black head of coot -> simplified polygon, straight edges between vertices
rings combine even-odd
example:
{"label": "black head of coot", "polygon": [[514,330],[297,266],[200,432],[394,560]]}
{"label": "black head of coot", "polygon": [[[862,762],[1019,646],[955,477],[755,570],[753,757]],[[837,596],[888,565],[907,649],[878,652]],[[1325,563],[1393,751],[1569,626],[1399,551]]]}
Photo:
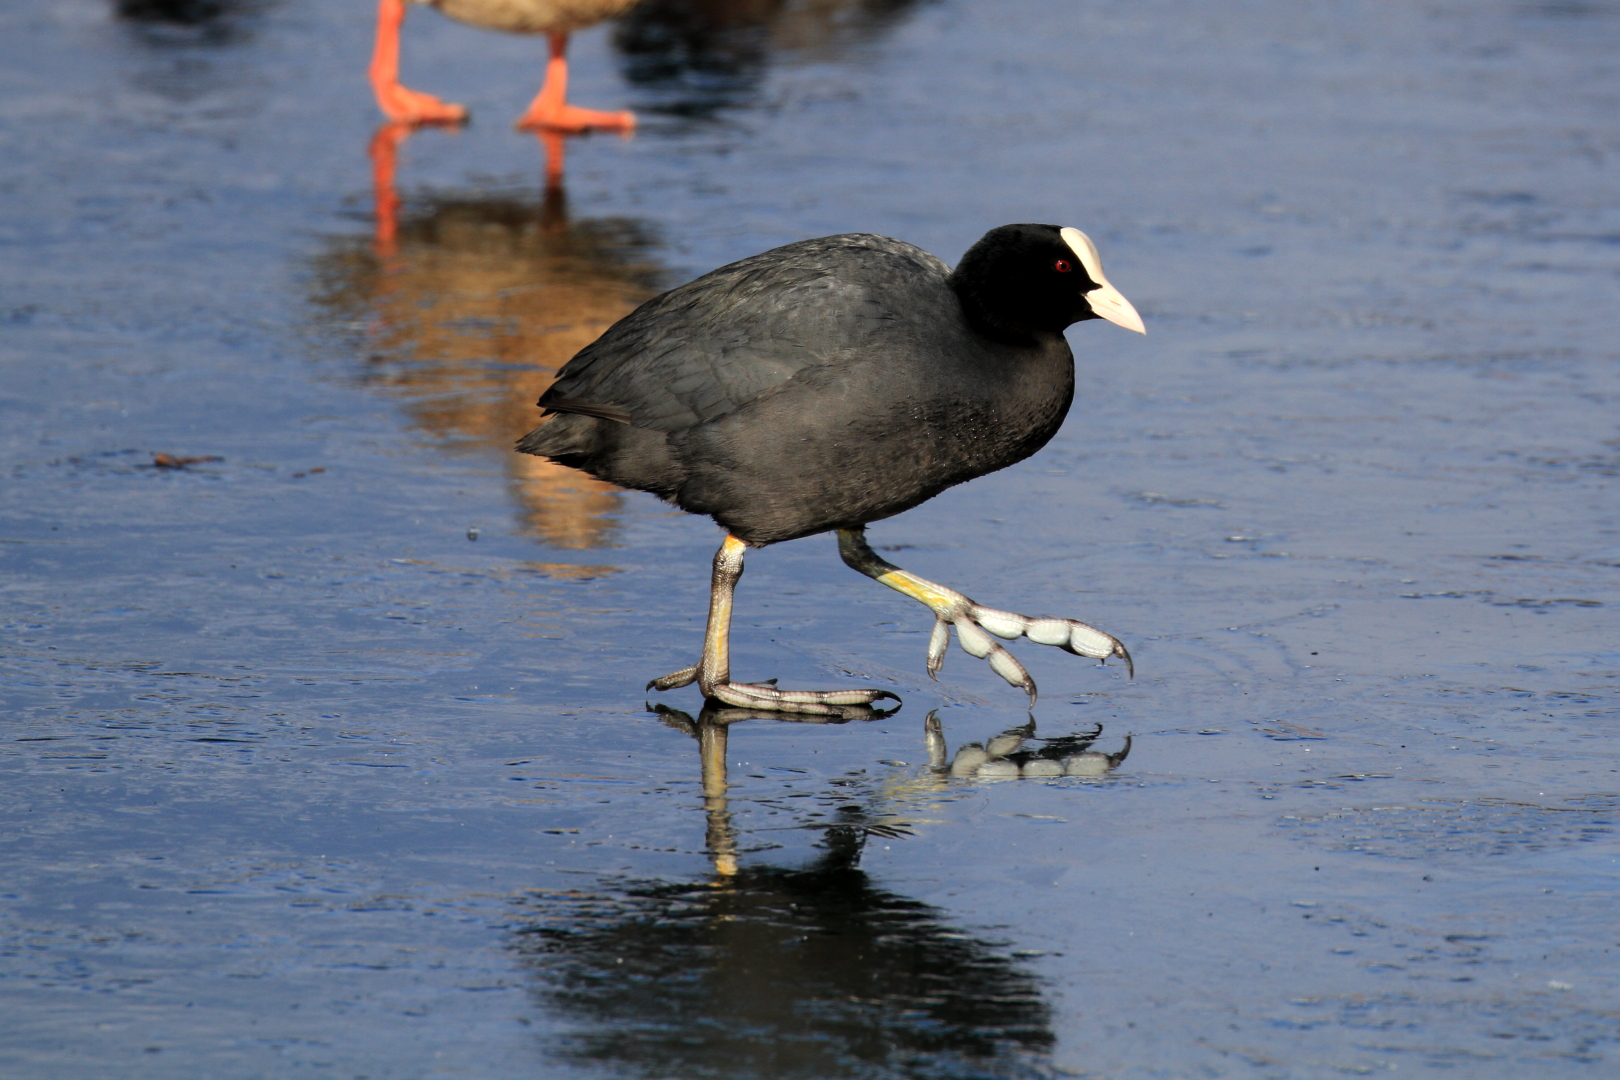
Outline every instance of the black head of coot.
{"label": "black head of coot", "polygon": [[[1047,224],[1010,224],[990,230],[965,253],[949,280],[974,328],[989,337],[1014,344],[1031,344],[1042,334],[1057,334],[1078,321],[1110,317],[1094,311],[1087,294],[1110,291],[1089,240],[1075,230]],[[1067,233],[1079,238],[1072,243]]]}

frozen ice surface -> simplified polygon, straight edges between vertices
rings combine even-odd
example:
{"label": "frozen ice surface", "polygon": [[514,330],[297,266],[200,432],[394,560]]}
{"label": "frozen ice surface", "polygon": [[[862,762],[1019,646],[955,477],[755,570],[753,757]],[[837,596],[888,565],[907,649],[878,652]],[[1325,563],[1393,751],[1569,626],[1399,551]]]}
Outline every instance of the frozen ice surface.
{"label": "frozen ice surface", "polygon": [[[398,145],[396,234],[376,233],[368,4],[290,0],[183,5],[68,0],[0,8],[0,1075],[8,1077],[1245,1077],[1613,1075],[1620,1057],[1619,843],[1620,368],[1615,324],[1620,248],[1620,8],[1614,2],[1081,4],[1068,0],[761,4],[696,26],[666,2],[575,39],[572,96],[584,105],[641,111],[637,135],[570,140],[564,193],[541,193],[542,145],[508,129],[538,82],[541,46],[414,12],[406,28],[406,81],[472,108],[469,129],[420,131]],[[644,681],[690,662],[702,628],[713,526],[508,451],[552,369],[645,295],[731,259],[801,237],[863,229],[907,238],[952,261],[990,225],[1031,219],[1084,228],[1149,326],[1146,339],[1096,322],[1073,327],[1080,390],[1064,432],[1037,457],[871,529],[886,558],[1000,608],[1090,621],[1128,643],[1138,674],[1015,643],[1042,688],[1037,738],[1102,729],[1096,751],[1135,747],[1109,775],[984,784],[930,768],[922,721],[936,707],[952,750],[1024,723],[1023,696],[961,655],[926,679],[927,613],[845,569],[825,536],[756,553],[739,590],[734,671],[789,686],[880,684],[906,698],[897,716],[864,724],[731,724],[724,787],[702,783],[697,721],[649,711]]]}

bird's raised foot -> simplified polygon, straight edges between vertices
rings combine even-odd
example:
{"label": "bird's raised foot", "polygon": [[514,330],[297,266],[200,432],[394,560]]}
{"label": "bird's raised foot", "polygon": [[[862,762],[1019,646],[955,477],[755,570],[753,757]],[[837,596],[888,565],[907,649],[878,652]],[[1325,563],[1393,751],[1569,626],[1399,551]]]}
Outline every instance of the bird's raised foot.
{"label": "bird's raised foot", "polygon": [[412,90],[397,83],[376,88],[379,107],[391,121],[413,124],[460,124],[466,122],[468,114],[464,106],[446,102],[436,96]]}
{"label": "bird's raised foot", "polygon": [[516,129],[524,131],[549,131],[567,133],[580,133],[591,130],[604,130],[628,133],[634,130],[636,123],[634,114],[627,111],[600,111],[565,105],[551,107],[532,106],[515,123]]}
{"label": "bird's raised foot", "polygon": [[1030,618],[1019,614],[986,607],[968,601],[959,612],[950,617],[937,616],[928,651],[927,668],[931,677],[936,677],[943,664],[952,626],[956,628],[958,642],[965,651],[976,657],[987,659],[992,669],[1012,685],[1025,690],[1033,706],[1037,696],[1034,681],[1022,664],[989,635],[1011,640],[1026,636],[1036,643],[1054,646],[1072,654],[1104,660],[1116,656],[1126,663],[1128,675],[1134,678],[1134,665],[1125,644],[1105,632],[1076,620],[1052,617]]}
{"label": "bird's raised foot", "polygon": [[930,607],[936,618],[927,653],[927,670],[932,678],[940,671],[954,625],[961,647],[972,656],[987,659],[993,669],[1012,685],[1026,690],[1032,707],[1038,694],[1032,677],[1008,651],[992,639],[992,635],[1012,640],[1025,635],[1037,643],[1056,646],[1072,653],[1104,660],[1112,655],[1123,659],[1132,678],[1135,670],[1125,645],[1114,637],[1087,624],[1064,618],[1034,618],[979,605],[962,593],[911,574],[878,556],[866,541],[864,529],[838,529],[839,553],[848,566]]}

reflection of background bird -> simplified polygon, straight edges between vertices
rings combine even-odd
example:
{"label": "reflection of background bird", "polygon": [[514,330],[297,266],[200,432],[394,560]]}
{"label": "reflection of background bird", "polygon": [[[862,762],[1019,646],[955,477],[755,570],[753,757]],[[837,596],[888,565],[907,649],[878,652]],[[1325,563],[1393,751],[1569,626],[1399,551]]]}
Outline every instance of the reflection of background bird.
{"label": "reflection of background bird", "polygon": [[151,46],[224,46],[240,44],[249,39],[256,18],[263,6],[254,0],[114,0],[113,8],[117,16],[134,34],[136,38]]}
{"label": "reflection of background bird", "polygon": [[228,5],[226,0],[118,0],[115,6],[119,17],[140,22],[169,23],[179,25],[199,25],[217,19],[225,13]]}
{"label": "reflection of background bird", "polygon": [[613,42],[624,57],[625,76],[634,84],[657,95],[654,110],[679,115],[701,115],[734,101],[758,86],[772,53],[790,52],[807,59],[825,58],[882,33],[906,15],[917,0],[646,0],[617,23]]}
{"label": "reflection of background bird", "polygon": [[[451,18],[481,28],[510,32],[548,35],[551,51],[542,88],[517,123],[520,128],[581,131],[593,128],[628,130],[635,125],[630,112],[603,112],[573,107],[566,103],[567,70],[566,51],[569,34],[626,12],[638,0],[415,0],[432,5]],[[377,34],[370,76],[380,109],[392,120],[411,123],[459,123],[467,117],[465,108],[407,88],[399,82],[399,34],[405,18],[405,0],[380,0]]]}
{"label": "reflection of background bird", "polygon": [[515,946],[535,973],[549,1010],[577,1019],[584,1027],[565,1039],[564,1053],[582,1063],[624,1069],[628,1075],[799,1078],[1023,1075],[1016,1062],[1049,1051],[1055,1042],[1038,980],[997,945],[952,927],[939,909],[875,886],[859,865],[866,837],[903,835],[875,819],[856,788],[831,785],[821,801],[837,815],[823,827],[822,854],[805,868],[737,863],[735,835],[724,804],[727,725],[754,715],[746,710],[707,710],[696,721],[674,710],[663,710],[666,721],[699,739],[714,877],[702,881],[651,885],[610,896],[540,896],[514,933]]}
{"label": "reflection of background bird", "polygon": [[[569,222],[562,188],[551,186],[540,200],[508,196],[443,196],[412,202],[402,211],[392,185],[392,152],[405,127],[387,126],[372,144],[378,167],[378,232],[373,242],[351,237],[334,241],[317,262],[317,302],[338,325],[363,327],[360,349],[367,358],[366,384],[403,400],[413,425],[442,441],[468,441],[503,451],[532,423],[533,403],[569,357],[656,289],[664,273],[649,254],[656,241],[645,225],[625,218]],[[508,468],[524,531],[564,548],[588,548],[606,544],[617,504],[616,488],[548,462],[504,452]]]}

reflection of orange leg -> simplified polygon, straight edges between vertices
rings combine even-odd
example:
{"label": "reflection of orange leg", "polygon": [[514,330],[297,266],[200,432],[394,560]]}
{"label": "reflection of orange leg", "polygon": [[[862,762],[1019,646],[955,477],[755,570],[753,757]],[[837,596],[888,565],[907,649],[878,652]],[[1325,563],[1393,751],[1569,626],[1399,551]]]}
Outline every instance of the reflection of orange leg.
{"label": "reflection of orange leg", "polygon": [[368,151],[373,166],[375,231],[374,238],[374,249],[379,259],[388,259],[395,255],[398,211],[400,203],[394,181],[398,149],[414,128],[410,123],[392,122],[379,127],[369,144]]}
{"label": "reflection of orange leg", "polygon": [[542,129],[537,133],[543,149],[545,164],[544,176],[545,180],[545,190],[549,193],[559,190],[562,186],[564,171],[566,136],[561,132],[550,129]]}
{"label": "reflection of orange leg", "polygon": [[405,16],[404,0],[380,0],[376,41],[370,69],[370,77],[380,108],[391,120],[410,123],[459,123],[465,120],[467,114],[464,106],[445,102],[434,96],[410,90],[399,83],[399,35]]}
{"label": "reflection of orange leg", "polygon": [[541,225],[543,231],[553,233],[566,231],[568,227],[566,196],[563,183],[565,152],[567,136],[561,132],[546,129],[542,129],[536,133],[541,144],[544,158],[544,190],[542,202]]}
{"label": "reflection of orange leg", "polygon": [[568,37],[566,33],[550,34],[550,58],[542,88],[527,110],[518,120],[516,126],[520,129],[545,129],[570,132],[580,132],[591,129],[630,131],[635,127],[635,117],[629,112],[606,112],[579,108],[566,104],[567,75],[566,52]]}

